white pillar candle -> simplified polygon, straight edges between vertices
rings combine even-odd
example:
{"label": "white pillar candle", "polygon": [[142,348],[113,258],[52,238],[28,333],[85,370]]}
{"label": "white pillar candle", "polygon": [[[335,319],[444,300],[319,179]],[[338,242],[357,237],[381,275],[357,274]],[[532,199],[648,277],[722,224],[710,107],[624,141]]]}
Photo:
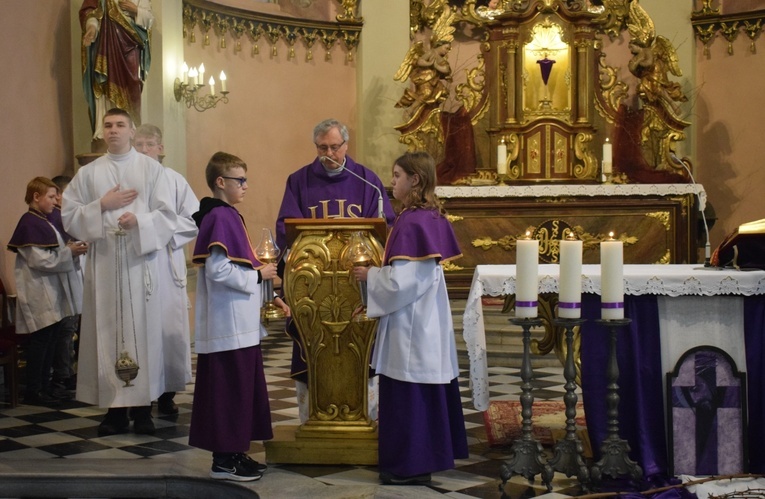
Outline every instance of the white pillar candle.
{"label": "white pillar candle", "polygon": [[506,165],[507,157],[507,146],[503,138],[498,145],[497,150],[497,173],[500,175],[507,175],[507,163]]}
{"label": "white pillar candle", "polygon": [[560,242],[560,263],[558,317],[563,318],[577,319],[581,317],[581,302],[582,250],[583,246],[581,241],[570,236]]}
{"label": "white pillar candle", "polygon": [[536,318],[538,314],[538,272],[539,250],[539,240],[531,238],[531,232],[527,231],[525,238],[518,239],[516,242],[516,290],[515,317],[520,318]]}
{"label": "white pillar candle", "polygon": [[221,85],[221,89],[222,93],[223,93],[227,92],[227,79],[225,74],[222,70],[219,77],[219,78]]}
{"label": "white pillar candle", "polygon": [[603,174],[612,174],[612,145],[607,137],[603,145],[603,157],[602,170]]}
{"label": "white pillar candle", "polygon": [[613,231],[609,240],[600,243],[601,275],[601,318],[605,320],[616,320],[624,318],[623,253],[623,242],[613,239]]}

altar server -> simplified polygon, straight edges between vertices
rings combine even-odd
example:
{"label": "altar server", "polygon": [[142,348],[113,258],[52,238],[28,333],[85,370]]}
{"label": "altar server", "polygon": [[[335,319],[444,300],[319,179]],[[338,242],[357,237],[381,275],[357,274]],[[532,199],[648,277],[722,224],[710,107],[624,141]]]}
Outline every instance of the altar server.
{"label": "altar server", "polygon": [[129,113],[115,107],[107,112],[103,121],[108,153],[80,169],[63,195],[62,216],[66,230],[78,239],[92,242],[86,264],[76,398],[83,402],[109,408],[98,430],[101,436],[128,431],[127,407],[133,407],[135,433],[154,433],[154,426],[151,417],[151,401],[163,393],[165,386],[161,329],[162,313],[157,286],[158,279],[157,252],[165,249],[176,231],[176,216],[167,175],[159,163],[135,150],[131,145],[134,129]]}
{"label": "altar server", "polygon": [[435,193],[436,177],[434,160],[427,152],[404,153],[393,165],[393,197],[402,203],[403,209],[396,219],[385,248],[383,267],[354,267],[355,278],[367,282],[368,298],[367,317],[380,317],[372,362],[372,366],[380,376],[379,443],[380,480],[385,484],[407,485],[431,482],[431,473],[454,468],[454,458],[468,458],[467,440],[458,385],[458,365],[452,318],[442,264],[462,255],[449,221],[445,217]]}

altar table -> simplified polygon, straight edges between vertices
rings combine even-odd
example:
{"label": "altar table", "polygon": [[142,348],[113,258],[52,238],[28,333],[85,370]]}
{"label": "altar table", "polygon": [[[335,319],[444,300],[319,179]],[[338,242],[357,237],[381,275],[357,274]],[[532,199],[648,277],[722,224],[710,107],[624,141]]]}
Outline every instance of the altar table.
{"label": "altar table", "polygon": [[[633,320],[617,339],[620,397],[620,435],[630,443],[632,458],[640,464],[647,475],[667,473],[664,379],[684,352],[696,345],[718,346],[732,357],[739,370],[747,373],[750,472],[765,473],[765,341],[765,271],[718,270],[697,265],[624,265],[625,317]],[[606,437],[606,380],[605,371],[608,354],[607,329],[594,323],[600,316],[600,265],[584,265],[582,279],[582,316],[586,321],[581,328],[582,391],[588,430],[598,460],[601,441]],[[487,410],[489,401],[485,332],[481,297],[510,295],[515,293],[515,265],[478,265],[475,270],[463,318],[463,332],[471,364],[470,375],[474,406],[480,410]],[[539,265],[539,293],[558,293],[559,265]]]}

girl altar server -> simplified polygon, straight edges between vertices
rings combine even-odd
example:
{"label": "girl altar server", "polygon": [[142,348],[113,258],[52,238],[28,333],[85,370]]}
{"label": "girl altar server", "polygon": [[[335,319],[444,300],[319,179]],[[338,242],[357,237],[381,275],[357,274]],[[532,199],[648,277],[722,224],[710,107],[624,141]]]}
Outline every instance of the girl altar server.
{"label": "girl altar server", "polygon": [[354,274],[359,281],[367,281],[368,300],[366,313],[368,317],[380,317],[372,362],[372,366],[380,376],[379,443],[380,478],[383,484],[406,485],[428,483],[431,479],[431,473],[454,468],[454,458],[468,458],[467,440],[458,385],[458,366],[453,324],[442,263],[461,256],[457,240],[435,194],[436,179],[435,162],[427,152],[405,153],[394,162],[392,184],[394,198],[401,202],[403,209],[397,217],[385,247],[383,267],[354,267]]}

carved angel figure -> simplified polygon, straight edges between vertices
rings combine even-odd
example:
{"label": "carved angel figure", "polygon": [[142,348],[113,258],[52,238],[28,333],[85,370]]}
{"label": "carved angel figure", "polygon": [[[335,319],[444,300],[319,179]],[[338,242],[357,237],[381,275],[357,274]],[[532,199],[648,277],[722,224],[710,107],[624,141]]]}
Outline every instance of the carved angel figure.
{"label": "carved angel figure", "polygon": [[674,117],[679,119],[679,109],[676,103],[688,101],[679,83],[669,80],[668,73],[678,77],[682,75],[676,51],[669,40],[662,36],[656,36],[653,22],[646,12],[637,1],[632,1],[630,5],[630,13],[627,25],[631,38],[629,44],[630,50],[633,56],[628,65],[630,72],[640,79],[637,89],[639,97],[646,103],[660,105]]}
{"label": "carved angel figure", "polygon": [[394,78],[397,82],[410,79],[413,86],[405,90],[404,94],[394,106],[401,108],[409,108],[409,114],[414,115],[424,104],[437,105],[447,99],[449,91],[445,82],[451,82],[452,76],[451,68],[447,58],[453,39],[455,28],[451,25],[455,14],[447,7],[436,22],[430,41],[430,47],[426,50],[423,41],[418,41],[411,46]]}

